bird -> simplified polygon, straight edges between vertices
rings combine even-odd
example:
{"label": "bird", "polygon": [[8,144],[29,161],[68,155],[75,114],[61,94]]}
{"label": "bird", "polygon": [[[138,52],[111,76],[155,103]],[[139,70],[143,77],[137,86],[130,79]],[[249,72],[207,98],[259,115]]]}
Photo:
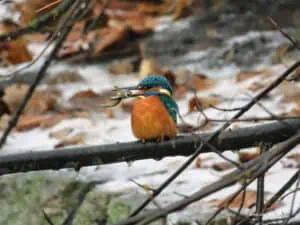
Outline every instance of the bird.
{"label": "bird", "polygon": [[166,139],[170,139],[176,137],[177,133],[177,121],[178,107],[176,103],[172,97],[173,92],[173,88],[165,77],[160,75],[148,75],[135,86],[127,88],[128,90],[135,91],[135,95],[138,99],[134,103],[131,114],[131,126],[134,136],[143,142],[150,141],[162,141]]}

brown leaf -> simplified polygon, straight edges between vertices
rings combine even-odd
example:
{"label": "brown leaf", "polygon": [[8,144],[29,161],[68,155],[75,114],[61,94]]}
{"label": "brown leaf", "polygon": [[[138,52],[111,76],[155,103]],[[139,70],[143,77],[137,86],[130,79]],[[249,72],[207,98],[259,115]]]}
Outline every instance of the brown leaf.
{"label": "brown leaf", "polygon": [[84,144],[84,139],[85,141],[86,134],[82,133],[69,138],[67,138],[63,140],[59,143],[56,146],[55,144],[55,148],[59,148],[63,147],[76,145],[80,144]]}
{"label": "brown leaf", "polygon": [[129,60],[123,60],[115,62],[111,63],[108,68],[109,72],[115,75],[124,74],[128,74],[133,72],[134,71],[134,67],[133,63]]}
{"label": "brown leaf", "polygon": [[[32,96],[24,111],[25,114],[39,114],[47,112],[56,108],[56,100],[59,94],[59,93],[47,91],[42,90],[44,91],[36,91]],[[5,88],[5,94],[3,98],[3,100],[8,106],[11,113],[14,113],[23,100],[24,95],[25,95],[29,88],[29,86],[25,84],[15,84]]]}
{"label": "brown leaf", "polygon": [[195,164],[196,168],[200,168],[201,167],[202,159],[200,156],[198,157],[197,158]]}
{"label": "brown leaf", "polygon": [[216,84],[216,81],[208,78],[207,76],[200,74],[196,74],[190,78],[188,82],[188,86],[189,86],[196,89],[197,91],[210,89],[212,87]]}
{"label": "brown leaf", "polygon": [[20,13],[21,14],[20,21],[23,25],[27,25],[29,23],[35,18],[37,17],[45,14],[51,10],[55,7],[60,3],[60,1],[54,0],[30,0],[30,5],[29,3],[25,1],[25,2],[18,3],[14,5],[14,10]]}
{"label": "brown leaf", "polygon": [[71,128],[63,128],[63,129],[53,132],[49,133],[49,137],[51,138],[55,138],[59,140],[63,140],[67,138],[73,131],[75,129]]}
{"label": "brown leaf", "polygon": [[171,11],[172,4],[171,4],[168,2],[164,2],[160,4],[155,4],[152,2],[140,2],[137,6],[138,11],[142,12],[140,13],[155,14],[164,14]]}
{"label": "brown leaf", "polygon": [[110,118],[114,116],[113,115],[110,108],[106,110],[103,106],[103,105],[111,103],[109,99],[112,96],[116,94],[112,91],[108,91],[104,92],[98,94],[91,90],[87,90],[85,91],[81,91],[75,94],[71,97],[69,101],[71,102],[73,106],[76,110],[81,109],[88,112],[93,111],[105,111],[106,115]]}
{"label": "brown leaf", "polygon": [[197,98],[194,97],[190,99],[188,105],[189,111],[188,111],[189,113],[194,111],[203,110],[204,110],[210,107],[211,105],[214,106],[220,103],[220,100],[217,98],[213,97],[209,97]]}
{"label": "brown leaf", "polygon": [[40,127],[41,128],[49,128],[54,126],[66,118],[64,115],[63,115],[57,114],[59,115],[22,115],[16,127],[16,130],[19,131],[24,131],[29,130]]}
{"label": "brown leaf", "polygon": [[[256,198],[257,192],[255,191],[246,191],[246,193],[244,195],[243,192],[237,195],[232,202],[228,205],[228,203],[227,203],[231,197],[230,195],[229,197],[222,199],[214,199],[209,201],[212,205],[218,208],[224,207],[225,208],[239,208],[242,204],[242,208],[248,208],[255,204],[256,202]],[[270,211],[275,209],[279,207],[280,205],[280,201],[277,201],[277,202],[267,209],[267,211]],[[243,200],[244,198],[244,202]]]}
{"label": "brown leaf", "polygon": [[236,82],[241,82],[249,79],[254,77],[261,76],[268,77],[266,76],[271,76],[272,74],[270,70],[266,69],[262,70],[254,71],[248,71],[244,72],[246,71],[241,72],[236,75]]}
{"label": "brown leaf", "polygon": [[110,28],[108,33],[104,36],[100,36],[99,40],[95,45],[95,47],[93,53],[94,56],[98,55],[101,53],[106,49],[111,46],[122,41],[123,40],[127,37],[129,31],[128,27],[124,26],[117,28]]}
{"label": "brown leaf", "polygon": [[39,127],[43,121],[49,119],[49,116],[47,115],[25,115],[21,116],[19,121],[16,127],[16,130],[19,131],[24,131]]}
{"label": "brown leaf", "polygon": [[[6,42],[0,44],[0,58],[2,58],[7,65],[14,65],[30,61],[32,60],[32,56],[30,52],[28,51],[27,46],[28,43],[25,38],[21,37],[15,40]],[[0,23],[0,34],[3,34],[17,30],[19,27],[18,25],[10,21],[6,20],[6,21]]]}
{"label": "brown leaf", "polygon": [[66,115],[58,114],[57,115],[53,115],[50,117],[42,121],[41,122],[40,127],[43,128],[50,128],[56,125],[68,117]]}
{"label": "brown leaf", "polygon": [[214,163],[212,166],[213,169],[217,171],[222,171],[234,168],[234,165],[230,163],[226,162],[217,162],[219,163]]}
{"label": "brown leaf", "polygon": [[99,96],[98,94],[91,90],[86,90],[88,91],[81,91],[73,95],[70,99],[72,101],[76,100],[77,99],[91,98],[95,98]]}
{"label": "brown leaf", "polygon": [[238,152],[240,162],[245,163],[253,159],[254,159],[259,156],[261,151],[260,148],[257,148],[255,152]]}

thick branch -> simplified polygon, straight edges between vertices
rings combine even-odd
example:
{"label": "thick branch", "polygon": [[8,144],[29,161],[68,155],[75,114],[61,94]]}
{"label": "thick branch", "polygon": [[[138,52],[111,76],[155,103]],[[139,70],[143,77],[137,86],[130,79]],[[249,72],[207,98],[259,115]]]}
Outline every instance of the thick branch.
{"label": "thick branch", "polygon": [[[144,144],[135,142],[87,147],[62,149],[58,150],[44,151],[39,151],[17,154],[4,155],[0,157],[0,175],[12,173],[51,169],[72,168],[79,169],[85,166],[97,165],[120,162],[125,162],[144,159],[160,159],[167,156],[173,156],[182,155],[186,156],[192,154],[200,144],[200,138],[196,136],[181,136],[176,139],[159,143],[148,143]],[[261,142],[277,143],[285,140],[295,134],[295,130],[300,128],[300,119],[292,119],[284,121],[291,126],[287,126],[280,122],[276,122],[257,126],[226,131],[213,141],[212,144],[221,151],[230,150],[237,150],[244,148],[256,146]],[[201,139],[206,140],[212,135],[210,133],[200,135]],[[206,146],[202,152],[210,152],[210,148]]]}

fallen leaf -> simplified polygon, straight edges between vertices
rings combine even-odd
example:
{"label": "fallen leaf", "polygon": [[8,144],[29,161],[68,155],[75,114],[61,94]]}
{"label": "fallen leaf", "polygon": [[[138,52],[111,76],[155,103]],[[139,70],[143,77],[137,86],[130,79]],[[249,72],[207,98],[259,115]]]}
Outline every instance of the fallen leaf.
{"label": "fallen leaf", "polygon": [[252,83],[246,88],[249,90],[253,92],[255,92],[262,89],[266,87],[266,84],[265,84],[260,81],[256,81]]}
{"label": "fallen leaf", "polygon": [[53,115],[22,115],[16,127],[16,130],[19,131],[25,131],[30,130],[36,128],[49,128],[54,126],[66,118],[64,115],[55,114]]}
{"label": "fallen leaf", "polygon": [[[35,92],[34,92],[24,111],[24,114],[39,114],[47,112],[51,110],[54,110],[56,106],[56,100],[59,95],[59,93],[50,91],[43,90],[39,90]],[[3,101],[7,104],[11,113],[14,113],[17,109],[23,100],[23,99],[29,88],[29,86],[25,84],[15,84],[5,88],[4,93]]]}
{"label": "fallen leaf", "polygon": [[73,96],[69,99],[73,101],[77,99],[88,98],[95,98],[99,96],[98,94],[91,90],[86,90],[88,91],[81,91],[73,95]]}
{"label": "fallen leaf", "polygon": [[30,4],[27,2],[22,2],[15,4],[14,5],[14,10],[21,14],[20,19],[21,24],[26,25],[27,25],[34,19],[40,16],[45,14],[62,2],[55,0],[30,0]]}
{"label": "fallen leaf", "polygon": [[39,127],[43,121],[49,119],[49,116],[47,115],[24,115],[22,116],[21,116],[17,125],[16,128],[17,131],[24,131]]}
{"label": "fallen leaf", "polygon": [[110,64],[108,68],[109,72],[115,75],[124,74],[128,74],[133,72],[134,71],[134,67],[133,63],[129,60],[120,60],[122,61],[117,61]]}
{"label": "fallen leaf", "polygon": [[172,8],[172,4],[169,3],[171,2],[163,2],[160,4],[156,4],[152,2],[139,2],[139,4],[137,6],[138,11],[142,12],[140,13],[155,14],[165,14],[169,12],[171,12]]}
{"label": "fallen leaf", "polygon": [[103,106],[111,103],[110,97],[111,97],[116,94],[112,91],[106,91],[98,94],[91,90],[87,90],[85,91],[81,91],[73,95],[69,100],[70,102],[76,110],[82,109],[86,114],[86,112],[97,111],[102,112],[104,111],[109,118],[114,116],[110,113],[111,109],[103,107]]}
{"label": "fallen leaf", "polygon": [[271,71],[268,69],[262,69],[264,70],[250,71],[245,71],[241,72],[236,75],[236,82],[241,82],[249,79],[255,77],[260,76],[267,77],[272,75]]}
{"label": "fallen leaf", "polygon": [[81,133],[76,135],[75,136],[64,139],[62,141],[55,145],[55,148],[59,148],[63,147],[76,145],[80,144],[84,144],[84,142],[86,135],[85,133]]}
{"label": "fallen leaf", "polygon": [[56,125],[65,119],[69,117],[68,116],[60,114],[55,114],[57,115],[52,115],[52,116],[42,121],[41,122],[40,127],[44,129],[49,128],[50,128]]}
{"label": "fallen leaf", "polygon": [[[241,193],[236,196],[233,201],[230,204],[226,203],[230,200],[231,196],[229,196],[223,199],[214,199],[209,201],[210,204],[215,207],[220,208],[222,207],[227,208],[232,208],[230,209],[239,208],[242,204],[242,208],[248,208],[252,206],[256,203],[256,198],[257,192],[255,191],[246,191],[246,193],[241,192]],[[280,201],[276,201],[272,206],[267,209],[267,213],[268,212],[277,208],[280,206]]]}
{"label": "fallen leaf", "polygon": [[49,137],[51,138],[55,138],[59,140],[63,140],[67,138],[74,130],[75,129],[67,127],[57,131],[49,133]]}
{"label": "fallen leaf", "polygon": [[257,157],[261,154],[261,152],[260,148],[257,148],[255,152],[238,152],[240,162],[243,163],[245,163],[254,159]]}
{"label": "fallen leaf", "polygon": [[213,169],[217,171],[222,171],[234,168],[234,165],[230,163],[226,162],[217,162],[219,163],[214,163],[212,166]]}
{"label": "fallen leaf", "polygon": [[204,110],[212,106],[214,106],[220,103],[220,100],[218,98],[212,97],[208,97],[196,98],[194,97],[190,99],[188,103],[188,113],[195,111]]}
{"label": "fallen leaf", "polygon": [[[0,44],[0,57],[4,62],[4,66],[20,64],[21,63],[27,62],[32,60],[32,55],[27,48],[28,43],[26,39],[22,37],[20,37],[16,39],[11,41],[4,42]],[[0,23],[0,34],[6,34],[6,33],[15,31],[20,27],[12,21],[6,20]]]}
{"label": "fallen leaf", "polygon": [[281,93],[283,97],[282,101],[285,102],[289,103],[292,102],[299,102],[300,96],[300,87],[298,82],[294,82],[284,81],[279,85],[278,91],[279,89],[280,95]]}
{"label": "fallen leaf", "polygon": [[6,43],[7,45],[6,51],[2,51],[0,56],[4,58],[8,65],[14,65],[31,61],[33,58],[30,52],[28,51],[27,47],[27,43],[25,40],[17,39],[19,40],[10,41]]}
{"label": "fallen leaf", "polygon": [[201,167],[202,159],[200,156],[198,157],[197,158],[195,164],[196,168],[200,168]]}
{"label": "fallen leaf", "polygon": [[70,83],[81,82],[85,81],[78,72],[74,71],[63,71],[56,74],[55,75],[48,78],[47,83],[50,85],[63,84]]}
{"label": "fallen leaf", "polygon": [[121,26],[123,27],[115,28],[110,28],[108,33],[107,34],[107,35],[101,37],[99,34],[99,39],[95,44],[94,50],[93,53],[94,56],[100,55],[103,51],[109,47],[126,39],[127,35],[129,34],[129,30],[127,26]]}
{"label": "fallen leaf", "polygon": [[216,80],[211,79],[204,75],[198,74],[196,74],[189,79],[187,84],[188,86],[193,88],[197,90],[198,91],[210,89],[212,87],[216,84]]}

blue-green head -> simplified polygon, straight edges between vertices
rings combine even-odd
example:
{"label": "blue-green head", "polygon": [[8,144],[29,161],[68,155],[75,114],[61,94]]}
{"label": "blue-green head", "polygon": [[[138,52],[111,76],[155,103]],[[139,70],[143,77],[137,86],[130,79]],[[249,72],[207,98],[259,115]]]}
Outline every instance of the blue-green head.
{"label": "blue-green head", "polygon": [[137,85],[139,89],[148,89],[155,88],[155,87],[164,89],[169,91],[172,96],[173,92],[173,89],[169,82],[164,76],[156,75],[150,75],[146,77]]}

